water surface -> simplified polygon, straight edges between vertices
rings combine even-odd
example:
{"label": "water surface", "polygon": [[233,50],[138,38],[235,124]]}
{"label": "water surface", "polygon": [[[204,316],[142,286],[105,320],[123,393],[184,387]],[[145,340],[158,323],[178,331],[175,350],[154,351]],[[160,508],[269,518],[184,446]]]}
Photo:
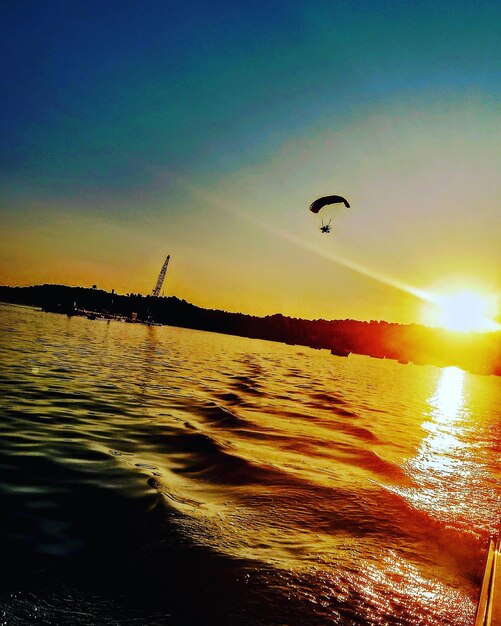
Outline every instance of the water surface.
{"label": "water surface", "polygon": [[500,506],[501,379],[471,375],[455,368],[422,367],[352,355],[346,359],[308,348],[176,328],[74,318],[0,304],[0,384],[1,388],[0,463],[2,578],[0,605],[4,624],[331,624],[468,625],[473,619],[488,535],[498,527]]}

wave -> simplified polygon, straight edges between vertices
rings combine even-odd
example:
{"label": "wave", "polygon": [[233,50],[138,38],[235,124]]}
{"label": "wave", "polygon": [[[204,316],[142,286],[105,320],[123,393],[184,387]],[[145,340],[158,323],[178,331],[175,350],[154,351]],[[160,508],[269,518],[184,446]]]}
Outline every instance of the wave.
{"label": "wave", "polygon": [[244,400],[239,394],[232,392],[221,392],[214,395],[219,399],[230,404],[242,405],[246,404]]}
{"label": "wave", "polygon": [[196,413],[209,420],[211,424],[216,424],[220,426],[231,427],[237,426],[242,421],[235,413],[213,401],[208,401],[202,406],[196,408]]}
{"label": "wave", "polygon": [[257,381],[255,377],[238,374],[230,377],[230,383],[233,388],[248,394],[257,395],[263,395],[262,385]]}
{"label": "wave", "polygon": [[265,465],[258,464],[230,452],[208,435],[200,432],[191,432],[176,436],[176,448],[178,452],[182,452],[183,456],[179,457],[178,466],[172,471],[200,480],[208,480],[216,484],[241,485],[250,485],[256,483],[274,485],[283,481],[284,474],[278,470]]}

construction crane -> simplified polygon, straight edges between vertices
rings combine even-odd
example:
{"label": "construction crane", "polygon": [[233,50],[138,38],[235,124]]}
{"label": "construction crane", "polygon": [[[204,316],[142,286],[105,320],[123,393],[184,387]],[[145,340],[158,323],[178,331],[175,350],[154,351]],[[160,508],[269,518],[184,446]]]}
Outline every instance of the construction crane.
{"label": "construction crane", "polygon": [[158,297],[162,288],[165,278],[166,273],[170,258],[170,255],[167,255],[166,259],[160,271],[155,287],[152,291],[152,295]]}

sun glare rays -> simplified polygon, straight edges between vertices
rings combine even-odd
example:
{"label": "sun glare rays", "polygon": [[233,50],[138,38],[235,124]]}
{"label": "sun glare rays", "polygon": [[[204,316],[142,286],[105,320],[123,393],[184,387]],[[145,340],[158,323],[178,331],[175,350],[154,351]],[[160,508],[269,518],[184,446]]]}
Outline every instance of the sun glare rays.
{"label": "sun glare rays", "polygon": [[319,256],[376,281],[409,294],[421,300],[432,303],[433,299],[428,293],[382,273],[367,267],[346,257],[324,249],[312,242],[298,236],[261,218],[256,217],[243,209],[229,206],[228,202],[218,197],[213,193],[191,189],[192,194],[200,197],[205,203],[209,202],[213,206],[219,210],[238,217],[282,239],[295,244]]}
{"label": "sun glare rays", "polygon": [[250,221],[278,237],[291,242],[339,265],[393,288],[409,294],[422,301],[425,305],[427,311],[425,324],[453,331],[465,333],[472,332],[492,332],[501,330],[501,325],[495,321],[498,311],[496,298],[471,291],[461,291],[445,296],[437,295],[417,288],[361,264],[346,257],[324,249],[313,243],[283,229],[279,229],[274,226],[247,213],[239,211],[236,213],[242,218]]}

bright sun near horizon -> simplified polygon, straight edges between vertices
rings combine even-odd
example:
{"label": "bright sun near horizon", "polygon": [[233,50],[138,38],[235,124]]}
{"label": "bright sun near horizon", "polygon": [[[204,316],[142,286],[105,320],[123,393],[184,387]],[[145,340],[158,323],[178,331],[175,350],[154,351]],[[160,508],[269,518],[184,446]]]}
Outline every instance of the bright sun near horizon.
{"label": "bright sun near horizon", "polygon": [[501,330],[501,325],[495,321],[498,311],[498,306],[495,297],[470,290],[465,290],[443,295],[435,296],[431,305],[426,308],[425,315],[425,323],[434,326],[438,326],[447,330],[459,332],[491,332]]}

